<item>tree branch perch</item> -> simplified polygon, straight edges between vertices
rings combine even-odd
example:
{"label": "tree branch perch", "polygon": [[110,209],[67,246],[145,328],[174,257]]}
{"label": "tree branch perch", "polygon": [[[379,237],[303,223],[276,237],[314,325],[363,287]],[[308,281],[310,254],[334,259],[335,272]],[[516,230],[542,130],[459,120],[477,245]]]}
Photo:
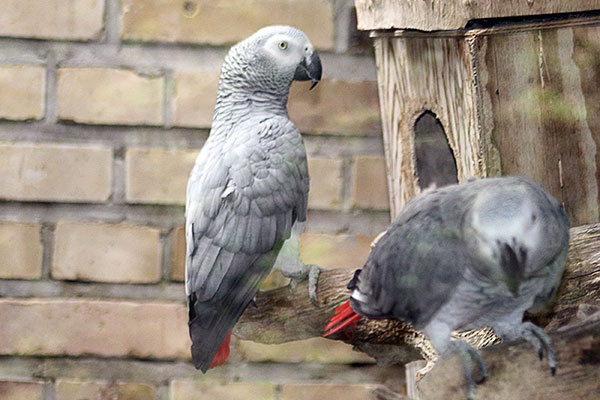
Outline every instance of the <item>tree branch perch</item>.
{"label": "tree branch perch", "polygon": [[[322,336],[324,328],[333,315],[337,307],[350,298],[346,285],[353,275],[353,271],[343,270],[328,270],[321,273],[318,288],[318,296],[320,307],[316,308],[310,301],[306,282],[299,284],[292,293],[287,287],[259,293],[256,300],[257,308],[249,307],[235,327],[235,334],[242,339],[273,344]],[[600,223],[572,228],[569,255],[566,271],[554,305],[549,313],[542,317],[535,318],[536,323],[545,326],[548,331],[576,323],[580,319],[582,307],[600,307]],[[423,344],[423,336],[409,325],[398,321],[361,319],[351,339],[342,334],[336,334],[332,339],[343,340],[385,363],[404,363],[421,358],[418,348],[423,351],[423,346],[427,347],[428,343]],[[469,338],[468,334],[466,339],[479,346],[495,342],[489,334]]]}

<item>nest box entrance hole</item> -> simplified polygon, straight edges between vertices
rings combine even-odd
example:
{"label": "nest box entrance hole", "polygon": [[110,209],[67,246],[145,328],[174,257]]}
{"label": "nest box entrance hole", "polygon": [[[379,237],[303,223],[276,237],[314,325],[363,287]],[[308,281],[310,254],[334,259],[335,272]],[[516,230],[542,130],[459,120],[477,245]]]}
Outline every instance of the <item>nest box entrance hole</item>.
{"label": "nest box entrance hole", "polygon": [[440,187],[455,183],[458,183],[456,160],[447,140],[447,138],[442,125],[434,113],[430,111],[424,111],[417,119],[414,126],[415,146],[416,166],[419,186],[423,191],[433,185]]}

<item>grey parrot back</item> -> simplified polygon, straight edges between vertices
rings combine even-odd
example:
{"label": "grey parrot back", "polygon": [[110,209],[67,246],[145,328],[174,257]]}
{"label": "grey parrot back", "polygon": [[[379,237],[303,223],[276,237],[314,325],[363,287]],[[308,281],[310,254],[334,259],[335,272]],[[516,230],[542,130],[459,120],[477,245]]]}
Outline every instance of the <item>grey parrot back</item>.
{"label": "grey parrot back", "polygon": [[[327,328],[326,337],[356,325],[361,315],[370,318],[392,318],[404,320],[425,333],[441,358],[455,354],[460,357],[466,381],[467,399],[473,400],[477,385],[488,377],[488,367],[480,353],[463,339],[452,340],[452,332],[492,327],[497,335],[504,341],[527,340],[541,357],[546,353],[552,376],[556,373],[557,357],[550,339],[543,329],[523,319],[524,311],[539,312],[556,293],[565,268],[569,244],[569,222],[563,206],[534,182],[520,177],[504,177],[478,180],[426,191],[411,201],[401,212],[388,231],[377,243],[362,270],[358,270],[348,285],[352,292],[350,301],[341,306]],[[479,372],[476,379],[474,364]]]}
{"label": "grey parrot back", "polygon": [[277,26],[264,28],[231,49],[224,62],[211,132],[197,159],[188,183],[186,207],[186,291],[190,315],[189,324],[194,365],[205,373],[228,334],[244,310],[256,295],[260,285],[272,268],[282,243],[288,238],[294,222],[306,220],[309,182],[304,144],[298,128],[288,119],[286,105],[290,86],[293,80],[320,79],[320,62],[304,33],[292,27]]}
{"label": "grey parrot back", "polygon": [[[478,282],[503,283],[502,288],[518,292],[520,283],[531,278],[541,277],[536,287],[537,294],[529,305],[533,312],[541,309],[552,296],[562,276],[568,243],[568,219],[562,206],[536,183],[519,177],[480,180],[425,192],[407,205],[371,253],[365,266],[350,286],[354,289],[351,301],[354,310],[367,317],[378,318],[386,317],[404,319],[422,330],[452,297],[466,277]],[[456,329],[474,324],[472,314],[463,321],[453,320]],[[482,300],[471,299],[479,306]],[[486,309],[476,311],[485,316]]]}

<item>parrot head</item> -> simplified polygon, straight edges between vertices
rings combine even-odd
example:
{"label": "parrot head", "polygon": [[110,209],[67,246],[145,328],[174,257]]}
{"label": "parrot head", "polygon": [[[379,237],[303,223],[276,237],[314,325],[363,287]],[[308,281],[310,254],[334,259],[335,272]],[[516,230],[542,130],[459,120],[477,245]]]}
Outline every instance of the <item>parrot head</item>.
{"label": "parrot head", "polygon": [[235,60],[236,64],[242,66],[244,74],[251,77],[260,82],[261,89],[279,93],[288,91],[294,80],[303,81],[312,80],[311,90],[320,81],[322,74],[322,68],[319,56],[307,37],[301,30],[288,26],[269,26],[261,29],[251,36],[232,48],[227,58]]}

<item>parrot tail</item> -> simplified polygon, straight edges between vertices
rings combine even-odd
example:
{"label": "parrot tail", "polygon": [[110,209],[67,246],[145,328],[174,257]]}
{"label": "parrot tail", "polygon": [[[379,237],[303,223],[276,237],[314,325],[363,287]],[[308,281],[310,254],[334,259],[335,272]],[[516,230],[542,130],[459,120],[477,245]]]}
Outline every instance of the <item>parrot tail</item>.
{"label": "parrot tail", "polygon": [[331,335],[337,332],[349,330],[353,330],[356,326],[358,322],[362,317],[353,310],[350,304],[350,300],[346,302],[336,310],[336,314],[331,320],[325,329],[326,331],[324,335],[326,337]]}
{"label": "parrot tail", "polygon": [[232,332],[229,333],[223,343],[219,349],[210,366],[209,369],[225,364],[230,354],[230,344]]}

